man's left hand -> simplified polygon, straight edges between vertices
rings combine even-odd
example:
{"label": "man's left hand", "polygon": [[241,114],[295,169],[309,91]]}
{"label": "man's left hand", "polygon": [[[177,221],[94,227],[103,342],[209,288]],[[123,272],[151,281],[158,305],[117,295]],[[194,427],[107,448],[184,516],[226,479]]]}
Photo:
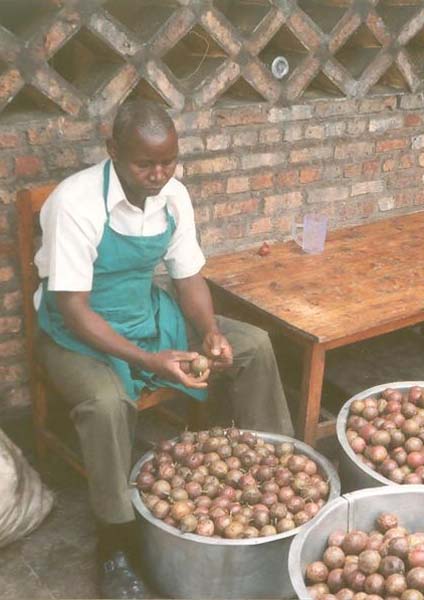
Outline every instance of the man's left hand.
{"label": "man's left hand", "polygon": [[202,347],[205,354],[211,361],[210,368],[214,371],[219,371],[227,369],[233,365],[233,354],[231,346],[226,338],[219,332],[215,331],[211,331],[206,334],[204,338]]}

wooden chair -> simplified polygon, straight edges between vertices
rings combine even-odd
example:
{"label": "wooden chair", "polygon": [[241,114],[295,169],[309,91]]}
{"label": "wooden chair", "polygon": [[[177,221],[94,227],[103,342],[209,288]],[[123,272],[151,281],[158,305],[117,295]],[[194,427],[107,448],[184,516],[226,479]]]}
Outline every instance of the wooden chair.
{"label": "wooden chair", "polygon": [[[77,454],[48,426],[48,392],[61,396],[49,381],[45,370],[37,359],[36,339],[35,335],[37,330],[36,317],[33,302],[33,295],[39,283],[38,275],[33,260],[36,249],[37,229],[39,213],[44,202],[56,185],[49,185],[17,191],[17,218],[19,257],[21,270],[25,332],[30,378],[30,384],[35,435],[36,451],[39,462],[43,463],[49,450],[57,453],[83,476],[87,474]],[[189,400],[186,394],[170,388],[160,388],[154,391],[144,391],[136,403],[139,411],[155,407],[159,413],[177,426],[184,427],[186,422],[163,404],[172,400]],[[194,429],[201,425],[204,417],[203,404],[190,399],[189,426]]]}

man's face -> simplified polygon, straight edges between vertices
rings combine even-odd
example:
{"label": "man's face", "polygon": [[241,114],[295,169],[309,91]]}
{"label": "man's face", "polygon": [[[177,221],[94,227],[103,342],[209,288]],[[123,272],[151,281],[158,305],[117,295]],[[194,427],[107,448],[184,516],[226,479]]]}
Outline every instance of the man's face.
{"label": "man's face", "polygon": [[126,193],[130,193],[134,196],[144,197],[157,195],[173,175],[176,167],[178,152],[178,138],[174,129],[170,129],[167,133],[146,135],[138,130],[134,131],[124,148],[112,140],[108,144],[109,153],[114,161],[116,170]]}

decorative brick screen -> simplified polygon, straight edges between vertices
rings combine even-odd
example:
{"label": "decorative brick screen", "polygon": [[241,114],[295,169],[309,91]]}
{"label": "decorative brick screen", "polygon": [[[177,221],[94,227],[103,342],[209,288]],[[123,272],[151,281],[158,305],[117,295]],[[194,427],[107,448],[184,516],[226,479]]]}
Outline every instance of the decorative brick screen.
{"label": "decorative brick screen", "polygon": [[[424,9],[421,0],[83,0],[4,0],[0,5],[0,113],[3,121],[12,115],[24,118],[32,110],[57,112],[73,116],[106,114],[130,93],[154,97],[179,111],[226,104],[234,100],[254,102],[289,103],[303,99],[331,96],[359,98],[371,93],[421,90],[424,67]],[[288,59],[290,72],[283,82],[273,79],[269,66],[277,54]]]}
{"label": "decorative brick screen", "polygon": [[[14,196],[17,188],[58,180],[105,157],[104,138],[108,135],[112,112],[123,100],[136,94],[163,103],[174,117],[180,134],[181,163],[178,170],[191,191],[202,244],[207,254],[289,237],[292,218],[310,208],[328,212],[332,228],[423,208],[422,180],[424,172],[423,82],[424,66],[424,0],[0,0],[0,245],[13,250],[0,261],[0,414],[28,406],[27,377],[22,344],[19,275],[13,251],[16,238]],[[278,81],[270,70],[276,55],[288,60],[289,73]]]}

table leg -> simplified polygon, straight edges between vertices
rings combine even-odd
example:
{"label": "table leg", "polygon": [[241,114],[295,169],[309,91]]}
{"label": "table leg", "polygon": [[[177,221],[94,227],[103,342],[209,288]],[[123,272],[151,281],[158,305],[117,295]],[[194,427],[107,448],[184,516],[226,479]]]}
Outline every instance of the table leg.
{"label": "table leg", "polygon": [[317,435],[317,427],[319,419],[325,360],[325,350],[323,346],[319,344],[313,344],[305,348],[303,359],[303,369],[301,393],[300,403],[297,424],[297,434],[300,439],[313,446],[315,444]]}

